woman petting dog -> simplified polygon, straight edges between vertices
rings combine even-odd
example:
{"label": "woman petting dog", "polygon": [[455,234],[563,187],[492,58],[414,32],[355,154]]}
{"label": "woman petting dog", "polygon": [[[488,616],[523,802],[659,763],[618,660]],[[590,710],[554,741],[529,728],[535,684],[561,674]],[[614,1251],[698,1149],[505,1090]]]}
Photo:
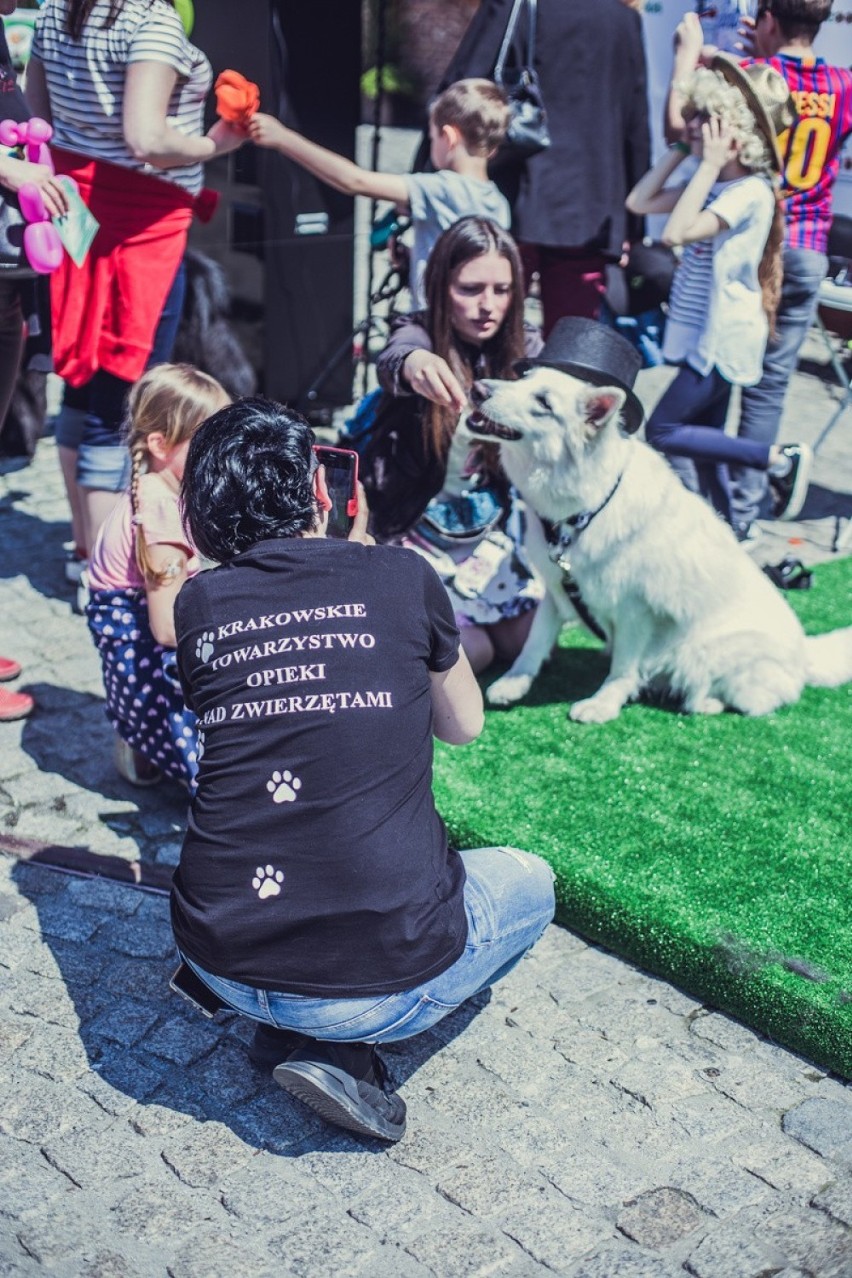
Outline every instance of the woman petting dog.
{"label": "woman petting dog", "polygon": [[515,378],[517,361],[535,355],[542,345],[539,333],[523,324],[523,276],[518,251],[511,237],[490,219],[468,215],[441,235],[430,255],[424,278],[428,310],[398,319],[385,349],[378,357],[377,373],[385,394],[363,462],[375,533],[382,540],[397,539],[429,560],[448,589],[466,653],[475,672],[485,669],[494,659],[513,660],[521,650],[543,590],[523,552],[524,510],[500,467],[496,447],[474,439],[465,425],[471,384],[479,377]]}
{"label": "woman petting dog", "polygon": [[[669,213],[662,239],[668,245],[684,248],[672,290],[663,348],[666,361],[680,365],[679,372],[650,417],[645,431],[649,443],[664,454],[688,487],[696,487],[730,524],[731,512],[728,465],[733,463],[765,470],[776,495],[775,516],[793,518],[804,501],[811,455],[805,444],[772,445],[726,435],[724,428],[732,385],[753,386],[761,377],[763,356],[780,295],[783,213],[777,197],[776,180],[783,167],[777,138],[796,118],[785,79],[767,65],[740,67],[734,59],[716,53],[709,67],[697,67],[684,86],[685,140],[675,142],[631,191],[626,206],[636,214]],[[669,187],[665,183],[690,154],[699,161],[692,178],[684,185]],[[681,23],[678,40],[688,36]],[[744,541],[748,530],[735,530]]]}

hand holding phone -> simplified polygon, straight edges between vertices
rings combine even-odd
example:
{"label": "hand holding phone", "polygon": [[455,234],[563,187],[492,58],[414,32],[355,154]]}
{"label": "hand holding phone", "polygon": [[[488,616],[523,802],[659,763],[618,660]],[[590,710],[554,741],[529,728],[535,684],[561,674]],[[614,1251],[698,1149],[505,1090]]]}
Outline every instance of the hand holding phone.
{"label": "hand holding phone", "polygon": [[359,510],[358,467],[358,454],[352,450],[343,449],[322,445],[313,445],[318,462],[324,466],[326,485],[331,503],[326,531],[327,536],[337,538],[348,538],[355,518]]}

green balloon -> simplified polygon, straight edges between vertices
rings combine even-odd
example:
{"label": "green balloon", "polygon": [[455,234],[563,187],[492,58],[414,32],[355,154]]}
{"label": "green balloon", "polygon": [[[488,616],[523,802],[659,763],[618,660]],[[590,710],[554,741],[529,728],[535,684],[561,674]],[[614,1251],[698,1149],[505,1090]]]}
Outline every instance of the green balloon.
{"label": "green balloon", "polygon": [[195,17],[193,0],[174,0],[175,8],[183,24],[187,36],[191,35],[194,24]]}

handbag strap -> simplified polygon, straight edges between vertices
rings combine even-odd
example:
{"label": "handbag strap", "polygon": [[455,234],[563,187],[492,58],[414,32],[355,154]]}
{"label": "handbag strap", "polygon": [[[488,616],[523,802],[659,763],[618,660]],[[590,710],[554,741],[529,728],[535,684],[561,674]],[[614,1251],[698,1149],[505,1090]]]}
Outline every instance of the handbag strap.
{"label": "handbag strap", "polygon": [[527,43],[526,56],[521,59],[524,67],[532,67],[534,62],[536,30],[537,0],[514,0],[504,36],[498,55],[493,74],[494,83],[502,84],[505,65],[519,22],[521,9],[526,7],[527,17]]}

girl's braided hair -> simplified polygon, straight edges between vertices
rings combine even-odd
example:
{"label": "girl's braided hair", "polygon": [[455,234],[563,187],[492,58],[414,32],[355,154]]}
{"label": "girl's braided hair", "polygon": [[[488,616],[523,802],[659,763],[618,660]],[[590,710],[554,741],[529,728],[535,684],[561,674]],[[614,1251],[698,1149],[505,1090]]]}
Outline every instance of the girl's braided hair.
{"label": "girl's braided hair", "polygon": [[132,514],[135,531],[135,555],[138,568],[146,582],[162,583],[167,574],[153,569],[138,512],[140,479],[146,470],[149,457],[148,437],[155,432],[161,433],[167,447],[172,448],[190,440],[202,422],[229,401],[227,394],[215,379],[188,364],[160,364],[147,371],[133,387],[128,395],[125,440],[131,456],[131,480],[130,491]]}

